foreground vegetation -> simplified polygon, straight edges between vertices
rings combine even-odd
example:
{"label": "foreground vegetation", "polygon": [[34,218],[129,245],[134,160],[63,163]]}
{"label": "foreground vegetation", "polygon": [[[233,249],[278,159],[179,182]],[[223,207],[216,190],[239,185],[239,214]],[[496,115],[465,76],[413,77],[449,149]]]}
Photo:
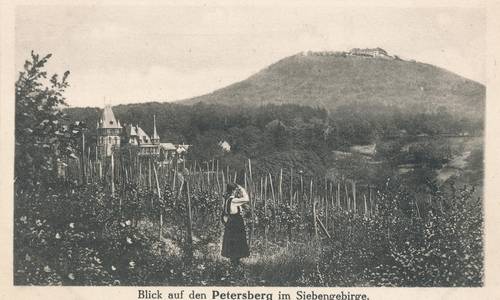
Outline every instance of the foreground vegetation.
{"label": "foreground vegetation", "polygon": [[[252,256],[245,260],[243,274],[234,273],[219,253],[221,226],[212,212],[218,209],[218,196],[200,191],[193,196],[193,210],[197,211],[193,226],[194,243],[187,243],[186,222],[188,217],[185,206],[178,203],[186,199],[163,198],[166,202],[162,238],[158,234],[157,211],[151,211],[147,204],[155,194],[139,190],[135,191],[137,203],[122,203],[123,209],[119,210],[120,199],[113,198],[98,186],[71,187],[38,193],[24,190],[16,195],[15,236],[15,284],[118,285],[221,285],[238,283],[243,285],[388,286],[481,286],[483,273],[482,220],[481,203],[471,197],[473,191],[467,188],[451,190],[418,212],[417,207],[399,208],[411,196],[400,191],[396,183],[389,184],[386,191],[380,194],[378,213],[368,217],[341,209],[333,209],[331,219],[334,223],[330,239],[322,234],[315,238],[311,214],[298,217],[291,229],[302,237],[290,241],[287,237],[288,220],[272,213],[279,223],[269,222],[269,231],[275,234],[264,241],[264,222],[257,222],[251,246]],[[246,214],[247,225],[251,222],[251,216]],[[254,215],[263,215],[259,210]]]}

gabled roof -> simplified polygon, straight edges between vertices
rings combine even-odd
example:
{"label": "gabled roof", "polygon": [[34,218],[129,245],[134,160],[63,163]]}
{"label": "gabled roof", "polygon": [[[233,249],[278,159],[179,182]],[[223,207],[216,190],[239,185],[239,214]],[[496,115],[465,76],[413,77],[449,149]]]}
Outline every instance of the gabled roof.
{"label": "gabled roof", "polygon": [[137,131],[137,135],[141,144],[147,144],[151,143],[151,139],[150,139],[149,135],[147,135],[143,129],[138,126],[136,127]]}
{"label": "gabled roof", "polygon": [[114,114],[111,108],[111,106],[107,105],[106,105],[101,116],[100,124],[99,128],[116,128],[120,129],[122,128],[115,118]]}
{"label": "gabled roof", "polygon": [[136,136],[137,136],[137,132],[135,126],[134,126],[130,124],[126,125],[125,129],[125,133],[126,135],[131,137]]}

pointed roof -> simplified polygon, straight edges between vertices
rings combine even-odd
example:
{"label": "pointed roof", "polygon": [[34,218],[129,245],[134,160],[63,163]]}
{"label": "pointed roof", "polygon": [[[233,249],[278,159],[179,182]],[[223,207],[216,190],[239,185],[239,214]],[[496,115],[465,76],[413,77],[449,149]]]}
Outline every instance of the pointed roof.
{"label": "pointed roof", "polygon": [[156,119],[154,114],[154,124],[153,133],[152,140],[159,140],[160,138],[157,132],[156,127]]}
{"label": "pointed roof", "polygon": [[120,124],[117,121],[111,108],[111,106],[107,105],[106,105],[101,116],[101,124],[100,128],[121,128]]}

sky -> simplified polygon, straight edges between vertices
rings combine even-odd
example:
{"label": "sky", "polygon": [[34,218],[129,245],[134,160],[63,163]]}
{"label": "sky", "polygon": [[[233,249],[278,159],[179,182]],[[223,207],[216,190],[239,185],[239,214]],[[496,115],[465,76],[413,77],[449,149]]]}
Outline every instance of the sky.
{"label": "sky", "polygon": [[41,54],[53,53],[47,67],[49,73],[62,73],[68,69],[71,73],[69,80],[71,87],[65,92],[69,106],[98,106],[155,101],[175,101],[205,94],[246,78],[282,58],[304,51],[343,51],[353,48],[380,47],[398,56],[436,65],[478,82],[485,83],[486,20],[484,10],[479,8],[414,8],[306,6],[236,6],[47,6],[18,6],[16,10],[15,31],[15,69],[20,71],[31,50]]}

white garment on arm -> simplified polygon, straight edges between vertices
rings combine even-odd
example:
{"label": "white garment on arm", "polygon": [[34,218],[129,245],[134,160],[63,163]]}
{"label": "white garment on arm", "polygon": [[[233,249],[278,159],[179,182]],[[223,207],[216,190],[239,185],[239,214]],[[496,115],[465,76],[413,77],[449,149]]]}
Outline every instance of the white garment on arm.
{"label": "white garment on arm", "polygon": [[230,214],[234,214],[238,213],[238,207],[239,207],[248,202],[249,202],[249,197],[245,189],[240,187],[240,192],[241,190],[242,197],[238,198],[232,196],[232,199],[229,212]]}

